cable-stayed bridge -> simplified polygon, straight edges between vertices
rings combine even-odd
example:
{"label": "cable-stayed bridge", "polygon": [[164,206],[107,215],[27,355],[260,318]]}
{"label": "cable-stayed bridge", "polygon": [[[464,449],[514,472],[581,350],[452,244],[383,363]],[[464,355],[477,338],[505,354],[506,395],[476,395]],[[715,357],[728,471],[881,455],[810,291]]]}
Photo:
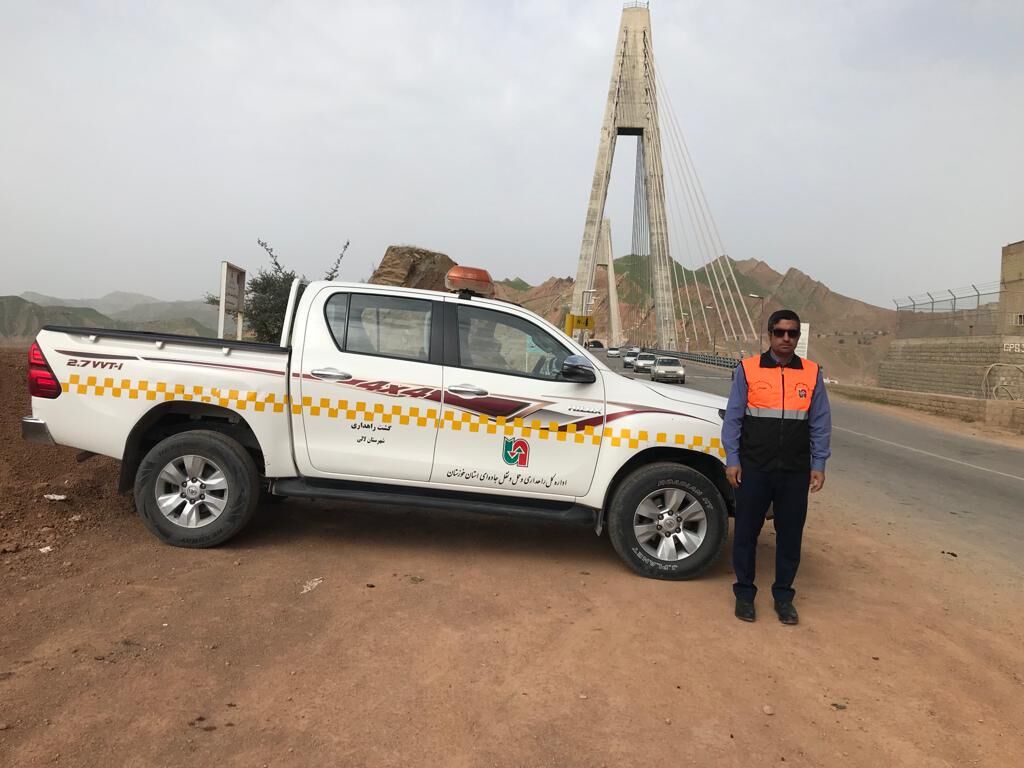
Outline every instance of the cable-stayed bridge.
{"label": "cable-stayed bridge", "polygon": [[[758,330],[725,249],[655,58],[648,2],[630,2],[624,6],[615,46],[611,77],[584,229],[571,308],[572,316],[591,316],[600,267],[604,267],[609,293],[609,343],[613,345],[636,344],[668,350],[697,351],[755,349],[758,343]],[[621,136],[636,136],[630,276],[636,290],[619,311],[609,222],[604,216],[617,140]]]}

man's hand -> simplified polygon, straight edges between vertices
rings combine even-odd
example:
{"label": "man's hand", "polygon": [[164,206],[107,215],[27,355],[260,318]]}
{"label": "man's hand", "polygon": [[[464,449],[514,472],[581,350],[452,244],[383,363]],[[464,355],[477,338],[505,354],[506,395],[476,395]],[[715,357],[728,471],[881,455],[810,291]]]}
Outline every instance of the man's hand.
{"label": "man's hand", "polygon": [[811,470],[810,475],[810,483],[809,488],[811,493],[815,493],[819,491],[823,488],[825,481],[825,471]]}
{"label": "man's hand", "polygon": [[726,466],[726,476],[728,481],[733,488],[737,488],[741,483],[741,476],[742,472],[740,466]]}

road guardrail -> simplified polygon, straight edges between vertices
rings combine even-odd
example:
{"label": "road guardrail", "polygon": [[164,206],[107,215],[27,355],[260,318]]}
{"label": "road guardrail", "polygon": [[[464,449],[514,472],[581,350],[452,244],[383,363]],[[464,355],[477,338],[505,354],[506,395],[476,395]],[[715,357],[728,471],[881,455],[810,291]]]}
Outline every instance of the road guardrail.
{"label": "road guardrail", "polygon": [[643,351],[675,357],[712,366],[733,369],[740,363],[739,359],[727,356],[702,353],[681,352],[648,348],[644,348]]}

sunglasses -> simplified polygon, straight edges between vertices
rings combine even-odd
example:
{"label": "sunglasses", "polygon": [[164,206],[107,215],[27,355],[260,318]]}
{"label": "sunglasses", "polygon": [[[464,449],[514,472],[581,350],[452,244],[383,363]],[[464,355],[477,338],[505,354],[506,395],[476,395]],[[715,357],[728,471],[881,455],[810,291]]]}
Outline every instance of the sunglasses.
{"label": "sunglasses", "polygon": [[786,336],[793,339],[798,339],[801,334],[801,330],[780,329],[776,328],[772,330],[773,337],[782,338]]}

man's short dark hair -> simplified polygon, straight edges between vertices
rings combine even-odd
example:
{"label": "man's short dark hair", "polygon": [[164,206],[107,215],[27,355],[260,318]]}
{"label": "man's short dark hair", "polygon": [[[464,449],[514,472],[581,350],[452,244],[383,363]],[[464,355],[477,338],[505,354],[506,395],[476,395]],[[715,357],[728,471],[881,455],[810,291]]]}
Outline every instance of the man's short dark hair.
{"label": "man's short dark hair", "polygon": [[767,326],[769,331],[773,330],[776,324],[782,320],[788,320],[795,321],[799,326],[801,322],[799,316],[795,311],[788,309],[780,309],[772,313],[768,320],[768,324]]}

